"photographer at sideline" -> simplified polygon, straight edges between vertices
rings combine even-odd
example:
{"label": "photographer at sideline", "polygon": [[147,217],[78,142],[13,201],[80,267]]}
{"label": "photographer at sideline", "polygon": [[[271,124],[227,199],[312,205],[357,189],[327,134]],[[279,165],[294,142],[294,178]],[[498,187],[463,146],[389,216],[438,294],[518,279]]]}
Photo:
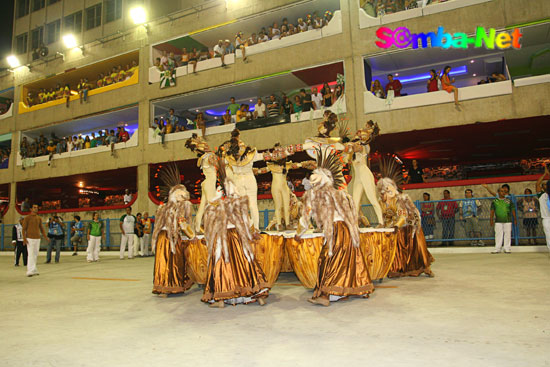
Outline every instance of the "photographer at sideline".
{"label": "photographer at sideline", "polygon": [[62,221],[60,217],[55,214],[48,220],[48,233],[47,235],[50,240],[48,244],[47,251],[47,258],[45,263],[51,263],[51,254],[53,246],[55,246],[56,253],[55,258],[55,263],[59,263],[61,247],[64,239],[64,233],[65,225]]}

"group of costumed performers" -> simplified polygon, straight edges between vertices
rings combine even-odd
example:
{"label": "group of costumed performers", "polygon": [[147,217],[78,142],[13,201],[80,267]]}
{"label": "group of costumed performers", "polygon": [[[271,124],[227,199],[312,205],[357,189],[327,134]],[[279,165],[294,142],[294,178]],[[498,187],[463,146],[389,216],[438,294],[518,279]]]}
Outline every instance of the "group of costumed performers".
{"label": "group of costumed performers", "polygon": [[[396,165],[382,163],[382,177],[376,185],[374,177],[367,164],[371,143],[379,134],[378,125],[370,121],[349,140],[347,136],[347,128],[338,122],[338,116],[328,110],[318,128],[318,136],[307,139],[305,143],[283,147],[277,144],[267,152],[261,153],[243,142],[237,129],[231,133],[231,138],[213,152],[203,138],[194,134],[186,143],[186,147],[198,154],[198,164],[205,176],[201,185],[202,193],[194,225],[191,220],[191,205],[188,192],[181,183],[176,166],[168,166],[162,174],[165,203],[158,209],[153,241],[156,246],[153,293],[163,294],[182,293],[191,286],[192,281],[187,271],[182,242],[203,232],[208,252],[208,265],[202,300],[212,307],[223,307],[227,304],[254,303],[264,305],[269,293],[269,285],[263,270],[254,255],[255,244],[260,240],[256,174],[271,173],[275,218],[267,227],[288,230],[297,227],[295,239],[300,241],[305,232],[312,227],[312,220],[324,236],[324,244],[318,262],[318,275],[311,303],[327,306],[332,302],[352,296],[367,297],[374,289],[360,245],[359,221],[362,216],[359,204],[364,193],[372,205],[381,227],[391,227],[397,231],[396,256],[388,276],[417,276],[423,273],[432,276],[430,268],[433,258],[428,251],[420,223],[420,214],[407,194],[401,194],[394,180],[400,182]],[[310,177],[311,189],[307,190],[300,202],[286,184],[288,169],[305,168],[313,171]],[[353,169],[353,197],[349,195],[342,171],[344,163],[350,163]],[[298,163],[289,161],[287,157],[304,150],[315,160]],[[262,160],[266,161],[266,168],[254,169],[253,163]],[[332,137],[331,132],[339,126],[339,137]],[[370,226],[365,217],[362,224]]]}

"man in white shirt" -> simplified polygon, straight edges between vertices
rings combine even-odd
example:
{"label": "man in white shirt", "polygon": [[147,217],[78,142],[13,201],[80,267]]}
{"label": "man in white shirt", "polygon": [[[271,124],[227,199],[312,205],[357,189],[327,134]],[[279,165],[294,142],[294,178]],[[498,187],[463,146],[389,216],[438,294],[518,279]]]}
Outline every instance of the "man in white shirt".
{"label": "man in white shirt", "polygon": [[132,200],[132,195],[129,191],[129,189],[126,189],[125,191],[124,200],[123,198],[124,202],[125,205],[129,204]]}
{"label": "man in white shirt", "polygon": [[126,210],[126,214],[121,217],[120,220],[121,239],[120,248],[120,259],[123,260],[124,258],[124,253],[126,248],[126,244],[128,244],[128,259],[132,259],[134,254],[133,248],[134,236],[134,231],[136,219],[131,213],[132,209],[129,206]]}
{"label": "man in white shirt", "polygon": [[313,92],[311,96],[312,100],[314,103],[315,109],[321,109],[323,105],[323,97],[321,93],[319,93],[317,88],[313,88]]}
{"label": "man in white shirt", "polygon": [[550,193],[549,195],[550,189],[550,181],[547,181],[547,188],[546,192],[541,195],[539,199],[541,217],[547,245],[550,252]]}
{"label": "man in white shirt", "polygon": [[226,52],[224,44],[222,40],[219,40],[217,45],[215,45],[213,49],[214,53],[214,57],[219,57],[221,58],[222,66],[224,66],[225,68],[226,64],[224,62],[224,56]]}
{"label": "man in white shirt", "polygon": [[263,103],[261,98],[258,98],[258,102],[255,106],[254,115],[254,119],[263,118],[266,116],[266,105],[264,104]]}

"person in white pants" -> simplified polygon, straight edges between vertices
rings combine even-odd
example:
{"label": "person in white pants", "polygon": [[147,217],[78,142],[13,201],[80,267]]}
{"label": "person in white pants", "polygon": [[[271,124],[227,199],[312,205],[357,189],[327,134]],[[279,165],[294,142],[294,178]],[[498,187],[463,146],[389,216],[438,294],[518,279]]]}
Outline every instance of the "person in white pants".
{"label": "person in white pants", "polygon": [[493,201],[491,205],[491,214],[490,218],[491,226],[494,225],[495,235],[495,249],[491,252],[494,254],[500,253],[504,243],[504,253],[511,254],[511,248],[512,219],[513,217],[513,223],[516,224],[516,215],[514,207],[510,199],[507,198],[505,189],[501,187],[498,191],[498,198]]}
{"label": "person in white pants", "polygon": [[40,247],[41,233],[44,238],[48,238],[43,227],[41,218],[37,216],[38,209],[38,205],[34,204],[31,208],[31,214],[26,217],[23,221],[22,228],[23,240],[28,252],[27,271],[26,276],[31,277],[39,274],[36,266],[38,253]]}
{"label": "person in white pants", "polygon": [[121,239],[120,248],[120,260],[124,259],[124,253],[126,248],[126,244],[128,244],[128,259],[133,259],[133,253],[134,231],[136,218],[131,214],[132,208],[127,206],[126,210],[126,214],[120,218]]}
{"label": "person in white pants", "polygon": [[144,212],[142,221],[144,234],[143,235],[140,242],[140,248],[142,256],[149,256],[149,246],[152,227],[152,223],[151,220],[148,215],[148,212]]}
{"label": "person in white pants", "polygon": [[88,246],[87,249],[87,262],[97,262],[99,259],[99,254],[101,246],[101,241],[105,238],[103,222],[99,220],[99,215],[96,211],[93,214],[93,220],[89,223],[87,231]]}
{"label": "person in white pants", "polygon": [[546,192],[541,195],[539,199],[540,209],[543,227],[546,239],[546,243],[550,252],[550,191],[549,187],[550,181],[547,182],[546,188]]}

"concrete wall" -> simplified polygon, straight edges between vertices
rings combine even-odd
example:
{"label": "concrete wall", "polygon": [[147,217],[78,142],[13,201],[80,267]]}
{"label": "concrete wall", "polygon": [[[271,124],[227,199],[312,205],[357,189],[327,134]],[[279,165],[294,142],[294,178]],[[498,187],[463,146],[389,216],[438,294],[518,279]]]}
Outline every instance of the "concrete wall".
{"label": "concrete wall", "polygon": [[[153,215],[156,206],[148,199],[148,164],[173,160],[194,159],[193,155],[184,148],[184,141],[169,142],[164,146],[147,143],[147,131],[152,100],[179,94],[233,83],[242,80],[293,69],[303,68],[343,60],[346,76],[346,102],[349,127],[352,131],[362,125],[367,118],[377,120],[383,133],[387,133],[499,120],[550,114],[550,106],[547,102],[550,83],[514,88],[513,94],[463,102],[462,111],[457,111],[451,103],[365,115],[363,103],[364,84],[363,57],[381,52],[374,44],[376,27],[359,29],[358,0],[340,0],[343,32],[323,39],[251,56],[250,62],[245,64],[239,59],[228,69],[213,69],[180,78],[176,87],[161,90],[158,86],[147,84],[151,44],[176,37],[203,28],[294,3],[290,0],[258,1],[242,0],[235,6],[225,7],[225,1],[207,2],[199,13],[190,10],[173,15],[171,19],[164,17],[151,21],[149,34],[143,27],[128,26],[125,7],[119,33],[102,26],[98,34],[84,36],[89,40],[113,34],[111,41],[95,42],[86,45],[84,56],[80,52],[66,53],[64,61],[60,59],[35,65],[30,72],[22,68],[11,74],[0,76],[0,90],[15,84],[15,104],[19,101],[19,89],[21,85],[70,68],[82,66],[136,49],[140,50],[140,84],[90,97],[90,103],[82,105],[75,103],[68,109],[62,105],[20,115],[15,110],[13,117],[0,121],[0,134],[14,132],[9,169],[0,171],[0,183],[12,183],[12,200],[5,221],[10,224],[18,216],[14,208],[16,182],[55,176],[62,176],[134,166],[138,167],[138,198],[133,212],[148,210]],[[139,103],[139,146],[117,151],[117,157],[113,158],[107,153],[56,160],[50,168],[45,162],[24,170],[15,165],[15,153],[18,149],[18,131],[51,125],[132,103]],[[391,24],[391,28],[406,25],[413,32],[429,31],[444,23],[447,32],[471,31],[478,25],[497,28],[524,22],[539,20],[542,14],[550,14],[550,3],[546,0],[525,0],[519,8],[515,0],[496,0],[485,3]],[[287,144],[299,143],[316,132],[317,120],[242,132],[242,137],[247,143],[261,149],[269,148],[276,142]],[[209,145],[216,146],[227,139],[227,134],[209,136]],[[14,37],[21,27],[30,27],[28,17],[16,20]],[[189,2],[181,1],[174,7],[181,9],[186,8]],[[461,198],[464,189],[456,189]],[[87,7],[93,3],[87,0],[83,6]],[[272,204],[268,202],[260,205],[268,207]],[[72,8],[65,15],[76,11]]]}

